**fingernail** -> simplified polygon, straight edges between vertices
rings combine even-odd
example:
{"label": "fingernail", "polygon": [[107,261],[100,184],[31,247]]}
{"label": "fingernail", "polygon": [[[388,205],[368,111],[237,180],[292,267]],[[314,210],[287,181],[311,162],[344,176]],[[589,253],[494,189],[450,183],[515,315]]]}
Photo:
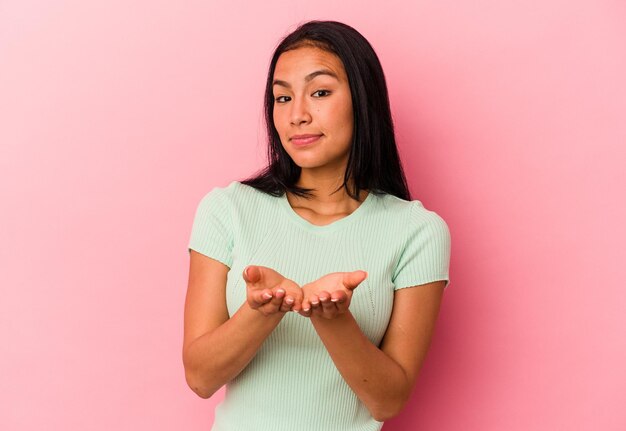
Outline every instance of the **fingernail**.
{"label": "fingernail", "polygon": [[287,298],[286,300],[287,304],[291,304],[295,301],[291,298]]}
{"label": "fingernail", "polygon": [[332,298],[331,300],[332,302],[336,302],[339,300],[335,298]]}
{"label": "fingernail", "polygon": [[277,293],[281,293],[281,294],[286,292],[282,289],[278,289],[277,292]]}
{"label": "fingernail", "polygon": [[265,293],[264,295],[263,293],[263,297],[267,299],[271,298],[272,296],[272,295],[268,293]]}

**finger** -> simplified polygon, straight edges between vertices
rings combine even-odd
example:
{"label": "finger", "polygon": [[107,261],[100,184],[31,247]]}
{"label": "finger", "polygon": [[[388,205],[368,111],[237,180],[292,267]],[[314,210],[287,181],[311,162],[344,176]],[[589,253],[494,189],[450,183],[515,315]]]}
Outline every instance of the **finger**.
{"label": "finger", "polygon": [[336,306],[335,305],[331,300],[331,296],[329,293],[325,292],[321,292],[319,296],[323,311],[326,313],[331,313],[336,310]]}
{"label": "finger", "polygon": [[246,281],[246,283],[255,283],[261,280],[261,272],[259,267],[254,265],[249,265],[244,269],[243,274],[244,281]]}
{"label": "finger", "polygon": [[270,289],[262,289],[264,290],[254,291],[251,294],[255,301],[261,304],[267,303],[268,301],[272,299],[273,295]]}
{"label": "finger", "polygon": [[340,302],[335,303],[337,310],[337,314],[341,314],[347,312],[349,308],[349,304],[346,300],[345,302],[339,303]]}
{"label": "finger", "polygon": [[294,301],[291,311],[298,312],[302,309],[302,299],[300,296],[296,296],[294,299]]}
{"label": "finger", "polygon": [[355,288],[363,281],[367,278],[368,274],[366,271],[359,270],[351,272],[344,273],[343,279],[343,283],[346,288],[351,290]]}
{"label": "finger", "polygon": [[258,306],[260,306],[266,303],[271,299],[273,295],[269,289],[265,289],[261,291],[256,291],[251,293],[251,298],[254,303]]}
{"label": "finger", "polygon": [[346,302],[348,298],[348,296],[346,292],[340,290],[333,292],[331,295],[331,302],[335,303],[336,304],[341,304]]}
{"label": "finger", "polygon": [[320,317],[325,317],[323,308],[321,304],[320,304],[316,307],[311,309],[311,314]]}
{"label": "finger", "polygon": [[310,316],[311,306],[309,299],[304,299],[302,302],[300,310],[301,312],[301,314],[304,313],[303,315],[306,317]]}
{"label": "finger", "polygon": [[331,301],[335,304],[337,312],[335,313],[340,314],[344,313],[349,309],[350,297],[346,292],[342,291],[337,291],[332,293]]}
{"label": "finger", "polygon": [[310,296],[309,301],[311,305],[311,309],[314,310],[321,307],[318,296],[316,295],[311,295],[311,298]]}
{"label": "finger", "polygon": [[280,288],[277,288],[273,289],[273,297],[271,301],[269,302],[273,305],[276,306],[276,309],[279,309],[282,304],[284,298],[286,293],[284,289]]}
{"label": "finger", "polygon": [[282,312],[287,312],[291,311],[294,303],[294,298],[290,295],[286,295],[281,305],[280,310]]}
{"label": "finger", "polygon": [[258,308],[266,315],[270,315],[275,313],[279,311],[282,304],[285,292],[283,289],[274,289],[272,298],[263,305]]}
{"label": "finger", "polygon": [[317,295],[320,301],[323,302],[329,301],[331,296],[329,292],[325,291],[320,291]]}

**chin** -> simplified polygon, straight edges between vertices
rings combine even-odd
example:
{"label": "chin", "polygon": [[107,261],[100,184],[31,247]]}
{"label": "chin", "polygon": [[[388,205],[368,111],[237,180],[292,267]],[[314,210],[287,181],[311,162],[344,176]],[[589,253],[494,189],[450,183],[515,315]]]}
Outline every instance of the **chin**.
{"label": "chin", "polygon": [[332,169],[339,169],[339,167],[334,164],[325,162],[311,162],[313,161],[299,163],[298,161],[294,161],[296,165],[300,167],[302,169],[306,169],[310,170],[321,169],[327,170]]}
{"label": "chin", "polygon": [[[306,169],[312,169],[328,167],[342,164],[342,158],[328,155],[325,157],[318,153],[313,152],[309,154],[296,154],[296,157],[293,157],[290,153],[290,157],[295,164],[301,168]],[[345,161],[347,163],[347,157]]]}
{"label": "chin", "polygon": [[322,163],[308,162],[301,162],[297,160],[294,160],[294,163],[299,167],[303,169],[311,169],[318,168],[324,166],[324,164]]}
{"label": "chin", "polygon": [[294,157],[290,155],[291,160],[298,166],[302,168],[312,168],[320,166],[324,164],[324,162],[319,160],[315,160],[311,158],[303,157]]}

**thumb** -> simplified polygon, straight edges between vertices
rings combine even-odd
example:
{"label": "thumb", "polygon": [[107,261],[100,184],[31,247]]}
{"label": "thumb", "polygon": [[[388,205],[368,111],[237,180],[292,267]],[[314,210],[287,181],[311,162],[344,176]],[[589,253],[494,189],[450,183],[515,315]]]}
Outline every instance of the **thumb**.
{"label": "thumb", "polygon": [[344,286],[348,289],[352,289],[356,288],[359,284],[367,278],[368,274],[367,272],[362,270],[350,272],[344,274],[343,278],[343,282]]}
{"label": "thumb", "polygon": [[259,267],[254,265],[249,265],[244,269],[243,274],[244,281],[246,281],[246,283],[254,283],[258,282],[261,278],[261,272]]}

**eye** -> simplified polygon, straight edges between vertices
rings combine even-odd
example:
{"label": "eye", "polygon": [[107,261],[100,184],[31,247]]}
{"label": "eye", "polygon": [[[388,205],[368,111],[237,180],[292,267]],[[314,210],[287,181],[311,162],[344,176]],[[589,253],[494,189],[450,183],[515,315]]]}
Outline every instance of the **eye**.
{"label": "eye", "polygon": [[285,103],[279,99],[286,97],[289,98],[288,96],[280,96],[275,98],[275,102],[280,103]]}
{"label": "eye", "polygon": [[[318,90],[312,94],[321,93],[326,93],[326,95],[330,94],[330,91],[326,90],[325,90],[321,89],[323,90]],[[319,97],[326,97],[323,95],[321,96]]]}

